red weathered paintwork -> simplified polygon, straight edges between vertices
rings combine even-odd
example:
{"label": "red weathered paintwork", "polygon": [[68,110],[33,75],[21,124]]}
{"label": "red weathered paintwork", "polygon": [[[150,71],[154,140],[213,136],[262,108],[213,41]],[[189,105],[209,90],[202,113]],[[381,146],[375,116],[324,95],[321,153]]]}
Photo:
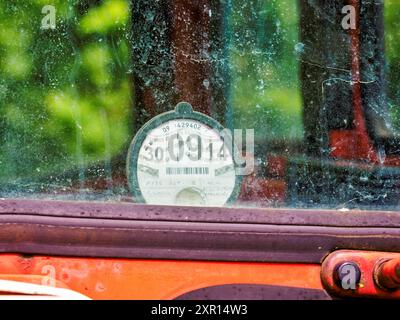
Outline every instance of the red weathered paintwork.
{"label": "red weathered paintwork", "polygon": [[63,257],[45,257],[41,256],[25,257],[13,254],[2,254],[0,258],[0,279],[21,281],[67,288],[83,294],[93,299],[131,299],[168,300],[197,289],[226,284],[249,284],[270,285],[322,290],[322,285],[320,279],[320,266],[315,264],[289,264],[257,263],[212,262],[172,261],[121,259],[75,258]]}

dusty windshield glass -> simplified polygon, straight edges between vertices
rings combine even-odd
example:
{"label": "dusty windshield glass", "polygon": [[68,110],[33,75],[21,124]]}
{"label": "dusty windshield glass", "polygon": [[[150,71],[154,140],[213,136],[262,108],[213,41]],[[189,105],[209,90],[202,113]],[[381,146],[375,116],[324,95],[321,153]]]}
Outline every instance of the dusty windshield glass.
{"label": "dusty windshield glass", "polygon": [[53,1],[32,0],[0,2],[0,198],[109,201],[172,205],[248,207],[273,207],[398,210],[400,203],[400,54],[399,41],[400,2],[393,0],[359,1],[269,0],[167,1],[121,0]]}

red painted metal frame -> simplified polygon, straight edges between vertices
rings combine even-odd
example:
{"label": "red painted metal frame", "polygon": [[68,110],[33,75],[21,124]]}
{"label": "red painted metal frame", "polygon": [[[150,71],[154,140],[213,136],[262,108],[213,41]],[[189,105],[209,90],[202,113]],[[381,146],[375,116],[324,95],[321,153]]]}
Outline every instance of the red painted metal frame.
{"label": "red painted metal frame", "polygon": [[[400,166],[400,157],[388,156],[383,160],[379,158],[374,146],[369,136],[366,122],[365,111],[363,107],[361,84],[362,84],[361,75],[360,59],[361,59],[360,29],[359,22],[356,28],[350,30],[351,44],[351,68],[353,92],[354,127],[352,130],[333,130],[329,133],[330,145],[332,150],[330,155],[336,158],[348,160],[366,160],[372,163],[390,166]],[[353,6],[356,10],[357,18],[358,23],[360,16],[360,0],[349,0],[349,4]]]}
{"label": "red painted metal frame", "polygon": [[[351,43],[351,59],[353,92],[354,130],[335,130],[330,133],[330,143],[332,150],[331,155],[338,158],[350,160],[355,160],[355,158],[368,160],[372,162],[378,162],[378,157],[370,139],[368,135],[364,112],[363,109],[361,93],[360,60],[360,30],[359,25],[354,29],[350,29]],[[357,16],[357,21],[359,21],[360,7],[359,0],[350,0],[349,4],[353,6],[356,10]]]}

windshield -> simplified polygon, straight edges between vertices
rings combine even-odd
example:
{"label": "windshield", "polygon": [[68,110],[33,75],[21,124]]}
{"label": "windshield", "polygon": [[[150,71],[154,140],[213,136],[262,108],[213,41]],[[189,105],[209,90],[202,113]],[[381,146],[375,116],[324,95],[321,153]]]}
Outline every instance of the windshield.
{"label": "windshield", "polygon": [[[52,1],[31,0],[0,2],[0,198],[105,201],[178,205],[245,207],[271,207],[398,210],[400,205],[400,55],[399,40],[400,3],[394,0],[376,1],[360,1],[268,0],[173,1],[117,0],[64,0]],[[200,116],[182,121],[163,117],[164,113],[173,111],[180,102],[187,102]],[[220,132],[227,128],[235,146],[227,153],[224,148],[227,138]],[[152,129],[141,130],[144,125],[159,115]],[[189,107],[174,114],[192,114]],[[158,140],[171,129],[165,143]],[[168,193],[175,193],[169,201]]]}

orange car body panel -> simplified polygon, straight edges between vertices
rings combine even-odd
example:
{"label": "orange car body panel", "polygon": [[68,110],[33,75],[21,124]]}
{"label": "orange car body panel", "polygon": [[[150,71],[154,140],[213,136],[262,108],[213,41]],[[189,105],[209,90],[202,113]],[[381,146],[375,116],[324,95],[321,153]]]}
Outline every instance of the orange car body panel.
{"label": "orange car body panel", "polygon": [[28,257],[12,254],[2,254],[0,258],[0,279],[22,281],[68,288],[83,294],[93,299],[124,299],[169,300],[194,290],[218,285],[233,284],[247,284],[270,285],[323,290],[320,278],[320,266],[312,264],[284,264],[262,263],[172,261],[113,259],[50,257],[44,257],[40,256]]}

